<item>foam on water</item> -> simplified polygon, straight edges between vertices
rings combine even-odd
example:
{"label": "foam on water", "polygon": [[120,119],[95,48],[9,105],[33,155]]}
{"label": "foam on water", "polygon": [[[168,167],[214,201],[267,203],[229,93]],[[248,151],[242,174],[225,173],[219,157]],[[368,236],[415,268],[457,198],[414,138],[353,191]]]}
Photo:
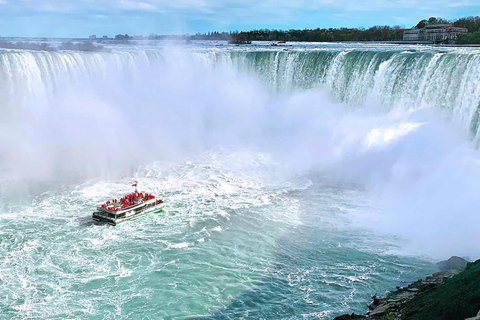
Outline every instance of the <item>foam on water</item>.
{"label": "foam on water", "polygon": [[[366,291],[358,298],[350,285],[356,282],[368,283],[368,279],[386,275],[367,264],[359,268],[325,255],[325,265],[315,257],[301,257],[303,242],[321,250],[338,246],[328,237],[337,235],[338,219],[344,220],[343,215],[332,214],[330,206],[342,199],[345,205],[356,207],[356,201],[339,189],[335,192],[319,191],[329,199],[326,205],[311,198],[299,199],[299,195],[310,190],[312,182],[308,177],[283,176],[283,169],[266,162],[264,155],[216,154],[204,155],[179,165],[156,163],[142,169],[135,176],[142,187],[151,190],[165,198],[165,212],[114,227],[91,225],[90,220],[92,205],[103,197],[117,197],[129,189],[129,179],[67,186],[58,191],[39,196],[28,214],[2,216],[2,240],[1,295],[5,297],[1,304],[2,316],[6,318],[63,318],[67,317],[88,318],[101,315],[108,318],[124,318],[132,315],[162,317],[205,316],[220,311],[219,316],[236,317],[238,310],[232,306],[251,290],[264,290],[263,286],[270,282],[263,277],[270,274],[288,282],[285,305],[297,304],[297,289],[302,301],[313,310],[323,309],[316,295],[321,287],[334,285],[342,292],[346,289],[351,297],[323,314],[328,315],[353,306],[353,301],[366,299]],[[311,211],[301,208],[309,203],[325,207],[327,213],[315,216],[316,227],[301,217]],[[287,250],[288,259],[298,260],[300,265],[295,267],[279,258]],[[420,272],[426,265],[415,267],[408,263],[402,269]],[[279,287],[268,289],[267,296],[286,289]],[[304,239],[319,233],[324,240]],[[248,308],[255,315],[263,314],[260,308]],[[300,244],[286,245],[283,241],[300,241]],[[303,267],[304,259],[317,265]],[[290,236],[289,232],[299,232],[302,236]],[[299,315],[305,313],[305,309],[299,305]],[[361,276],[368,268],[370,276]],[[338,241],[348,248],[348,241]],[[344,267],[345,275],[337,275]],[[319,286],[310,282],[320,280]],[[338,214],[346,209],[337,208]]]}
{"label": "foam on water", "polygon": [[[132,318],[329,318],[345,312],[362,312],[371,295],[425,275],[435,270],[424,254],[475,254],[476,249],[457,234],[465,234],[473,244],[478,238],[472,226],[478,225],[476,195],[480,173],[478,152],[474,148],[478,133],[480,54],[478,50],[368,45],[300,45],[284,48],[195,45],[188,47],[112,46],[112,52],[42,52],[13,50],[0,52],[0,108],[4,116],[0,120],[0,169],[2,181],[0,216],[0,319],[42,318],[109,319]],[[91,212],[96,203],[131,192],[131,180],[139,181],[140,188],[165,198],[164,212],[113,227],[92,225]],[[423,250],[413,257],[405,242]],[[463,218],[452,225],[452,212]]]}

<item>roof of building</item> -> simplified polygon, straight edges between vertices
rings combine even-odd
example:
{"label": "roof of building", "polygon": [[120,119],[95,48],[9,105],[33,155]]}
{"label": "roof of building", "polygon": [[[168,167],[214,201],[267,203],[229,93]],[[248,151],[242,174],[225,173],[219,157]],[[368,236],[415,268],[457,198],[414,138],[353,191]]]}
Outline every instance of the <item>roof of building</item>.
{"label": "roof of building", "polygon": [[425,27],[426,29],[441,28],[451,27],[454,25],[450,24],[429,24],[431,25],[426,25]]}

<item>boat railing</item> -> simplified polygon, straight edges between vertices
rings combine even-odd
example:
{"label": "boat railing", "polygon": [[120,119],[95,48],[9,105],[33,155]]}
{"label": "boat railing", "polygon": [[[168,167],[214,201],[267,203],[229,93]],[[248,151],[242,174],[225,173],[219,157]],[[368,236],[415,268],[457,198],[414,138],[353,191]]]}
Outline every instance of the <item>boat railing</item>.
{"label": "boat railing", "polygon": [[[146,200],[142,197],[137,197],[135,200],[139,202],[134,203],[127,207],[122,207],[122,205],[118,199],[114,201],[108,200],[112,202],[108,205],[104,202],[97,204],[97,210],[101,212],[107,213],[111,213],[113,214],[130,210],[139,208],[145,205],[149,204],[153,204],[157,205],[163,203],[163,201],[162,200],[155,197],[151,199]],[[113,210],[107,208],[112,208],[112,207],[119,210]]]}

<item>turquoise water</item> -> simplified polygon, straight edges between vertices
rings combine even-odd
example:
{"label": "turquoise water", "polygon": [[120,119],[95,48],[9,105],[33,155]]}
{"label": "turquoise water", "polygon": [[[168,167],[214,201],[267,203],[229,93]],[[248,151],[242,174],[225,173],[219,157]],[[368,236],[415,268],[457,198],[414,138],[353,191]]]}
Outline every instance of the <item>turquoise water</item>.
{"label": "turquoise water", "polygon": [[[102,52],[45,52],[18,50],[0,50],[0,182],[0,319],[330,319],[344,313],[364,313],[373,296],[434,272],[436,257],[470,250],[478,237],[477,194],[480,171],[478,153],[473,145],[478,141],[478,109],[480,101],[480,53],[474,49],[382,45],[330,44],[237,47],[221,43],[196,43],[185,46],[141,43],[113,46]],[[114,227],[92,224],[91,214],[98,202],[132,192],[131,181],[139,180],[139,188],[165,200],[165,211]],[[408,241],[419,250],[407,248]]]}
{"label": "turquoise water", "polygon": [[282,171],[261,155],[238,154],[201,156],[182,165],[158,164],[135,174],[141,187],[153,191],[166,200],[165,212],[122,224],[116,227],[92,224],[91,217],[92,205],[106,197],[117,196],[130,190],[129,180],[106,181],[63,187],[59,190],[47,192],[35,198],[31,207],[6,209],[2,214],[0,235],[2,264],[0,269],[1,319],[44,318],[107,319],[140,318],[144,319],[239,318],[297,318],[328,319],[343,312],[363,312],[372,295],[427,274],[435,269],[430,263],[396,254],[395,238],[381,236],[353,227],[349,221],[349,214],[359,210],[368,210],[363,191],[357,186],[332,186],[307,176],[281,177]]}

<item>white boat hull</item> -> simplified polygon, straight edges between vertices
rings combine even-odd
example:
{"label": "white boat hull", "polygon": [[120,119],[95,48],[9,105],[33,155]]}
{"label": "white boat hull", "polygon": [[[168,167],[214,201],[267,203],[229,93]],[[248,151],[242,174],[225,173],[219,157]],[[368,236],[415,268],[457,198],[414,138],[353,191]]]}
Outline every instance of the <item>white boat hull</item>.
{"label": "white boat hull", "polygon": [[134,206],[130,208],[116,212],[112,212],[104,211],[99,210],[93,213],[92,217],[94,221],[100,222],[107,223],[114,226],[122,222],[136,219],[149,213],[162,211],[163,206],[163,202],[158,204],[157,205],[154,200],[152,203],[146,203],[140,206]]}

